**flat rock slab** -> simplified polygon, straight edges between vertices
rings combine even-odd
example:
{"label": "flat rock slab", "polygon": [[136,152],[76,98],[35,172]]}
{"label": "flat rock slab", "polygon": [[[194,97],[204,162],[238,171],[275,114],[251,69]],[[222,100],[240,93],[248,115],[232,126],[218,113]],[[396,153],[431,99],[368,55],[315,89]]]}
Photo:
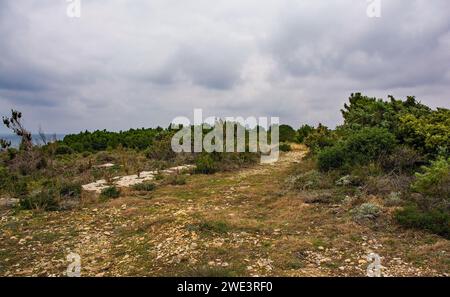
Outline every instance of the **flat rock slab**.
{"label": "flat rock slab", "polygon": [[[119,187],[130,187],[147,181],[151,181],[155,179],[155,175],[157,175],[159,171],[144,171],[137,175],[120,176],[112,178],[112,185],[103,179],[89,184],[83,185],[82,188],[84,191],[100,193],[105,189],[113,185]],[[167,174],[175,174],[183,172],[181,171],[190,170],[196,167],[193,165],[184,165],[170,168],[162,171],[162,173]]]}

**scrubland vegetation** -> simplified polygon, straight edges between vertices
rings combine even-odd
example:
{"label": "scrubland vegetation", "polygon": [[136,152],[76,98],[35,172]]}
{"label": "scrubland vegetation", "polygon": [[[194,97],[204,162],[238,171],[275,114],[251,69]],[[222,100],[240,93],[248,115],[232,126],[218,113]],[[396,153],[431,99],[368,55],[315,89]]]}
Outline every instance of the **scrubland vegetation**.
{"label": "scrubland vegetation", "polygon": [[[388,101],[379,100],[353,93],[342,111],[344,124],[332,130],[320,125],[316,129],[305,125],[298,130],[298,140],[303,142],[311,149],[310,156],[317,164],[317,169],[304,178],[308,182],[322,181],[328,177],[344,177],[336,184],[348,186],[363,199],[369,195],[376,195],[383,199],[384,205],[394,205],[398,208],[394,216],[400,224],[407,227],[422,228],[449,238],[450,232],[450,110],[441,108],[434,110],[416,101],[415,97],[409,97],[404,101],[389,97]],[[364,209],[370,209],[366,203]]]}
{"label": "scrubland vegetation", "polygon": [[[206,174],[236,169],[254,164],[259,160],[259,154],[253,153],[175,153],[171,146],[171,139],[176,130],[159,128],[153,129],[133,129],[123,132],[96,131],[91,133],[87,131],[74,135],[66,135],[62,141],[48,141],[43,138],[41,146],[32,146],[31,135],[21,124],[22,113],[13,110],[11,118],[4,117],[5,126],[13,128],[13,124],[18,127],[11,130],[23,138],[19,149],[10,147],[10,143],[2,140],[2,150],[0,154],[0,193],[19,200],[18,207],[24,209],[57,210],[81,201],[82,192],[81,185],[100,179],[104,179],[109,182],[116,176],[139,174],[143,171],[161,171],[170,167],[189,164],[196,164],[196,169],[193,173]],[[110,188],[104,190],[100,196],[104,198],[116,198],[120,196],[120,189],[115,189],[112,184]],[[176,184],[180,185],[185,183],[185,178],[181,175],[166,177],[165,183]],[[140,190],[146,185],[136,185],[135,190]],[[203,130],[204,135],[211,131],[211,127]],[[157,178],[165,179],[160,174]]]}
{"label": "scrubland vegetation", "polygon": [[[1,140],[0,165],[0,198],[11,202],[1,206],[3,230],[0,258],[5,264],[0,273],[7,275],[45,274],[53,268],[40,267],[18,272],[11,271],[11,261],[22,261],[13,252],[18,234],[22,234],[24,242],[38,240],[41,248],[47,243],[59,248],[55,261],[60,261],[62,248],[77,249],[75,237],[89,245],[89,237],[82,237],[92,230],[94,237],[102,235],[98,249],[109,250],[113,257],[124,257],[119,264],[99,259],[102,268],[89,270],[90,275],[208,275],[359,275],[364,270],[361,254],[357,247],[361,242],[379,249],[376,239],[368,240],[366,230],[377,233],[383,240],[385,254],[405,253],[412,241],[421,247],[431,244],[434,249],[447,250],[450,235],[450,110],[442,108],[434,110],[420,103],[413,96],[401,101],[391,97],[386,101],[353,93],[342,111],[344,122],[333,130],[320,124],[316,128],[305,124],[296,130],[287,125],[280,125],[280,161],[274,165],[259,165],[259,153],[173,153],[170,140],[176,131],[169,129],[134,129],[123,132],[95,131],[66,136],[62,141],[49,141],[43,138],[41,147],[32,145],[31,135],[22,124],[22,113],[14,111],[3,123],[24,140],[19,148],[12,148],[8,142]],[[415,251],[404,256],[426,270],[395,270],[393,259],[391,273],[401,275],[433,275],[449,271],[448,255],[433,252]],[[145,171],[156,172],[153,180],[122,188],[112,183],[117,176],[139,175]],[[85,193],[81,186],[102,179],[109,185],[96,195]],[[187,170],[170,175],[164,174],[164,169],[187,164],[195,165],[195,169]],[[51,239],[38,234],[45,228],[54,228],[45,234],[60,234]],[[35,256],[49,257],[46,250]],[[136,261],[128,269],[126,261]],[[64,243],[57,241],[64,236]]]}

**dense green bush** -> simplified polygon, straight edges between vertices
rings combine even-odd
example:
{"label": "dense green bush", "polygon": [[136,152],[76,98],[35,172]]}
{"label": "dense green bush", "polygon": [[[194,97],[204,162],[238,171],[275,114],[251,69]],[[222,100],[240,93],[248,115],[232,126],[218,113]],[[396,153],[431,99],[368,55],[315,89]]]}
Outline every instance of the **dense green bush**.
{"label": "dense green bush", "polygon": [[302,126],[297,130],[297,141],[300,143],[304,143],[305,140],[309,135],[311,133],[315,130],[314,127],[310,126],[306,124]]}
{"label": "dense green bush", "polygon": [[197,173],[206,174],[210,174],[214,173],[218,170],[215,161],[211,156],[212,155],[204,153],[198,156],[195,161],[196,168],[195,171]]}
{"label": "dense green bush", "polygon": [[279,128],[279,141],[282,142],[295,142],[297,137],[296,131],[290,126],[288,125],[280,125]]}
{"label": "dense green bush", "polygon": [[120,197],[121,191],[114,186],[112,186],[107,188],[106,188],[102,190],[101,194],[101,198],[105,200],[108,199],[112,198],[114,199]]}
{"label": "dense green bush", "polygon": [[322,171],[327,171],[333,169],[337,169],[343,167],[346,163],[348,158],[346,149],[343,143],[336,144],[338,145],[325,148],[319,152],[317,156],[318,168]]}
{"label": "dense green bush", "polygon": [[450,203],[450,159],[445,159],[444,157],[440,157],[437,161],[432,161],[430,166],[425,166],[421,168],[425,172],[416,174],[416,180],[411,186],[411,188],[414,192],[422,194],[426,199],[432,200],[438,203]]}
{"label": "dense green bush", "polygon": [[378,205],[371,203],[365,203],[361,205],[352,210],[351,212],[354,218],[358,221],[368,219],[368,220],[372,220],[376,218],[380,215],[381,211],[381,209]]}
{"label": "dense green bush", "polygon": [[280,151],[283,152],[288,152],[292,150],[291,145],[287,143],[280,143],[279,148]]}
{"label": "dense green bush", "polygon": [[336,143],[337,139],[337,138],[336,134],[325,126],[318,124],[320,125],[305,138],[304,142],[310,149],[313,153],[315,153],[322,149],[326,147],[332,146]]}
{"label": "dense green bush", "polygon": [[320,150],[317,156],[318,164],[319,169],[323,171],[340,168],[346,165],[350,166],[358,164],[367,164],[374,161],[378,161],[381,157],[389,154],[394,149],[396,142],[394,135],[383,128],[364,128],[349,135],[346,139],[342,140],[334,145]]}
{"label": "dense green bush", "polygon": [[438,109],[426,115],[420,117],[410,114],[403,115],[400,119],[399,130],[399,136],[403,142],[421,152],[435,156],[441,151],[443,150],[450,154],[450,110],[446,109]]}
{"label": "dense green bush", "polygon": [[72,148],[66,145],[62,144],[59,144],[55,150],[55,154],[58,155],[64,155],[71,154],[75,151]]}
{"label": "dense green bush", "polygon": [[351,94],[349,100],[349,104],[345,104],[343,110],[341,110],[344,120],[344,126],[349,129],[354,130],[358,130],[365,127],[377,127],[386,129],[396,135],[399,128],[400,121],[399,118],[406,114],[411,114],[418,117],[424,116],[431,113],[431,109],[417,101],[414,97],[407,97],[406,101],[398,100],[389,95],[389,101],[384,101],[380,99],[372,98],[364,96],[361,93]]}
{"label": "dense green bush", "polygon": [[396,145],[396,141],[395,136],[384,128],[364,128],[359,131],[352,134],[345,140],[345,149],[355,164],[362,164],[377,160],[381,156],[389,154],[393,150]]}
{"label": "dense green bush", "polygon": [[93,152],[105,150],[109,148],[114,149],[120,145],[125,148],[130,148],[140,150],[144,150],[150,146],[155,140],[162,137],[168,133],[168,131],[159,127],[154,129],[131,129],[127,131],[111,132],[104,130],[99,130],[92,132],[85,131],[78,134],[68,135],[63,138],[62,144],[70,146],[73,149],[78,152],[90,151]]}
{"label": "dense green bush", "polygon": [[450,110],[444,108],[440,108],[433,110],[417,101],[414,97],[407,97],[406,101],[398,100],[389,95],[389,101],[384,101],[380,99],[371,98],[358,94],[352,94],[349,100],[349,104],[345,104],[344,108],[342,112],[344,119],[344,128],[353,131],[366,127],[377,127],[386,129],[394,135],[400,144],[405,144],[423,154],[428,154],[434,157],[442,150],[450,151]]}
{"label": "dense green bush", "polygon": [[442,236],[450,240],[450,211],[443,209],[435,209],[428,211],[420,210],[417,206],[411,205],[399,211],[395,214],[396,220],[402,225],[409,228],[425,229]]}

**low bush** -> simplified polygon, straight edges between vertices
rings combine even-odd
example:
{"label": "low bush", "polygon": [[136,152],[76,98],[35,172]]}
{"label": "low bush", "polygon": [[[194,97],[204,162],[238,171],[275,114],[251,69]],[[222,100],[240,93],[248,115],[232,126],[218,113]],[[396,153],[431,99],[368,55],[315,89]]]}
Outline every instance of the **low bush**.
{"label": "low bush", "polygon": [[332,146],[321,149],[317,155],[319,169],[324,171],[357,165],[362,165],[379,160],[382,156],[386,156],[393,150],[396,145],[395,136],[385,129],[379,128],[365,128],[354,133],[350,133],[345,139],[340,141]]}
{"label": "low bush", "polygon": [[114,186],[112,186],[107,188],[106,188],[102,190],[101,194],[101,198],[106,199],[114,199],[120,197],[121,191]]}
{"label": "low bush", "polygon": [[282,142],[292,142],[296,141],[297,135],[296,131],[290,126],[288,125],[280,125],[279,128],[279,141]]}
{"label": "low bush", "polygon": [[411,198],[411,204],[403,209],[397,212],[395,216],[398,222],[403,226],[412,228],[425,229],[450,239],[450,160],[440,156],[438,160],[434,161],[428,166],[423,167],[423,173],[416,173],[416,179],[411,186],[412,193]]}
{"label": "low bush", "polygon": [[226,222],[222,221],[205,221],[199,224],[199,230],[203,232],[210,233],[216,233],[223,234],[229,232],[231,228]]}
{"label": "low bush", "polygon": [[446,200],[450,203],[450,158],[448,159],[442,157],[437,160],[432,162],[430,166],[426,166],[422,167],[424,173],[416,173],[416,180],[411,187],[414,192],[419,193],[431,199]]}
{"label": "low bush", "polygon": [[395,215],[396,219],[398,223],[406,227],[410,228],[425,229],[432,232],[442,236],[450,240],[450,211],[443,209],[435,209],[430,211],[426,211],[420,210],[416,205],[411,205],[399,211]]}
{"label": "low bush", "polygon": [[211,174],[215,173],[218,169],[216,164],[215,161],[210,154],[200,154],[195,161],[196,168],[195,171],[196,173],[205,174]]}
{"label": "low bush", "polygon": [[163,180],[165,178],[163,174],[159,172],[158,173],[154,175],[154,179],[157,181]]}
{"label": "low bush", "polygon": [[53,188],[49,189],[43,189],[39,191],[36,191],[27,195],[22,196],[19,201],[19,205],[21,209],[32,210],[36,209],[50,211],[59,210],[58,196],[56,192]]}
{"label": "low bush", "polygon": [[20,198],[28,194],[29,193],[28,189],[28,185],[25,179],[19,177],[15,175],[11,175],[9,181],[9,185],[7,186],[8,190],[12,197],[16,198]]}
{"label": "low bush", "polygon": [[292,151],[291,145],[287,143],[281,143],[279,146],[279,150],[282,152],[288,152]]}
{"label": "low bush", "polygon": [[171,139],[170,137],[166,137],[162,139],[154,142],[145,152],[146,157],[150,159],[169,161],[175,158],[177,154],[173,151],[171,144]]}
{"label": "low bush", "polygon": [[149,182],[145,182],[143,183],[137,184],[133,186],[133,189],[137,191],[149,192],[154,190],[156,189],[156,185],[153,183]]}
{"label": "low bush", "polygon": [[382,156],[380,160],[380,164],[384,171],[388,172],[407,173],[411,173],[421,164],[425,161],[425,157],[420,154],[419,152],[412,148],[404,145],[395,148],[390,154]]}
{"label": "low bush", "polygon": [[387,130],[382,128],[364,128],[359,131],[350,135],[345,141],[345,149],[347,153],[348,160],[355,164],[366,164],[372,161],[376,161],[382,156],[389,154],[393,150],[396,145],[396,140],[394,135]]}
{"label": "low bush", "polygon": [[107,163],[108,162],[114,162],[115,160],[115,159],[110,153],[106,152],[102,151],[104,152],[99,152],[96,156],[96,160],[99,162]]}
{"label": "low bush", "polygon": [[346,162],[348,157],[345,148],[343,144],[339,144],[334,146],[333,146],[322,149],[319,153],[317,157],[318,167],[321,171],[326,171],[343,167]]}
{"label": "low bush", "polygon": [[2,190],[6,189],[6,188],[9,183],[9,174],[7,168],[4,167],[0,165],[0,190]]}
{"label": "low bush", "polygon": [[73,198],[77,198],[81,196],[82,186],[80,183],[64,182],[63,182],[60,187],[60,194],[62,197]]}
{"label": "low bush", "polygon": [[299,174],[292,177],[288,180],[292,185],[294,189],[299,190],[309,190],[324,189],[331,188],[333,185],[329,177],[321,173],[316,170],[312,170]]}
{"label": "low bush", "polygon": [[377,205],[370,203],[365,203],[351,211],[353,215],[356,220],[362,220],[367,219],[372,220],[376,218],[380,215],[381,211],[381,208]]}
{"label": "low bush", "polygon": [[63,145],[58,145],[56,149],[55,150],[55,154],[58,155],[65,155],[74,153],[74,151],[71,147],[61,144]]}
{"label": "low bush", "polygon": [[387,207],[400,206],[402,203],[403,205],[403,200],[401,198],[401,193],[399,192],[391,192],[384,200],[384,205],[389,206]]}
{"label": "low bush", "polygon": [[176,175],[172,175],[167,178],[166,181],[168,184],[173,185],[185,185],[187,182],[186,176],[177,174]]}

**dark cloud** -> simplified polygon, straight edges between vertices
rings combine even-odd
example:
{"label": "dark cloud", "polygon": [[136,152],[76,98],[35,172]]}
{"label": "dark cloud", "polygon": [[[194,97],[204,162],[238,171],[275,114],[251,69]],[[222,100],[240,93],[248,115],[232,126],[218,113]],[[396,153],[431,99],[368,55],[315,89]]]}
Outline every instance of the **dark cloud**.
{"label": "dark cloud", "polygon": [[446,0],[382,0],[382,18],[372,19],[366,16],[367,1],[341,0],[299,1],[287,0],[211,1],[207,0],[187,1],[166,0],[154,1],[137,0],[130,3],[119,0],[82,1],[82,18],[73,20],[66,16],[66,1],[35,0],[0,1],[0,110],[3,114],[13,107],[23,110],[31,128],[36,130],[40,124],[50,132],[77,131],[87,129],[120,129],[159,125],[166,126],[176,116],[192,116],[192,108],[204,108],[206,114],[220,116],[280,116],[282,121],[297,126],[304,122],[315,124],[320,121],[332,126],[341,121],[339,110],[351,92],[360,91],[372,96],[385,97],[390,94],[400,97],[415,95],[425,103],[435,106],[448,106],[450,75],[450,3]]}

